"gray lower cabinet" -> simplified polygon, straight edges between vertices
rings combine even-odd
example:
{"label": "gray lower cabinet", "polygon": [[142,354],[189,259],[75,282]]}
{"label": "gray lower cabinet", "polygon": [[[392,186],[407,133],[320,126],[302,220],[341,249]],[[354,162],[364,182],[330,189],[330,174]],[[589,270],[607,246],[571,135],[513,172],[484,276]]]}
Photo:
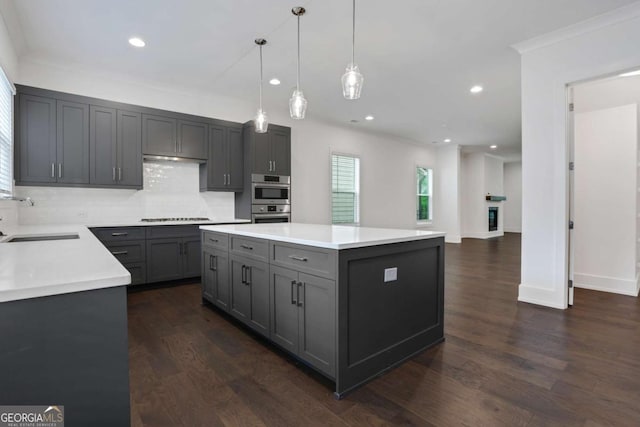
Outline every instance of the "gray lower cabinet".
{"label": "gray lower cabinet", "polygon": [[141,115],[137,113],[92,105],[90,109],[90,185],[118,188],[142,188],[142,150]]}
{"label": "gray lower cabinet", "polygon": [[231,314],[264,336],[269,336],[269,276],[267,263],[232,254],[229,257],[229,265],[230,301],[229,310]]}
{"label": "gray lower cabinet", "polygon": [[180,238],[171,237],[165,238],[147,239],[147,282],[154,282],[166,281],[199,276],[201,273],[201,267],[200,260],[201,256],[200,241],[199,237],[193,238]]}
{"label": "gray lower cabinet", "polygon": [[17,141],[16,172],[15,170],[16,185],[58,184],[63,185],[78,185],[89,184],[89,105],[80,103],[24,94],[20,94],[18,98],[19,126]]}
{"label": "gray lower cabinet", "polygon": [[229,281],[229,257],[227,251],[216,249],[210,246],[203,246],[202,271],[203,298],[216,305],[226,311],[229,311],[230,294]]}
{"label": "gray lower cabinet", "polygon": [[270,265],[271,323],[271,339],[285,349],[296,355],[306,362],[330,376],[335,376],[335,329],[336,324],[335,297],[336,285],[335,281],[276,266]]}

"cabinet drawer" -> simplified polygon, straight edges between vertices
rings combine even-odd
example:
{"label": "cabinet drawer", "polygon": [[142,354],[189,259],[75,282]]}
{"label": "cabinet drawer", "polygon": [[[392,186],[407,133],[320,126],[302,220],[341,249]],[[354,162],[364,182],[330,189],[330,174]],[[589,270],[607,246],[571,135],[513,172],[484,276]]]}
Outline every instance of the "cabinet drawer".
{"label": "cabinet drawer", "polygon": [[266,240],[258,239],[254,239],[246,237],[231,235],[229,238],[231,251],[242,255],[251,257],[255,259],[267,261],[268,259],[268,243]]}
{"label": "cabinet drawer", "polygon": [[123,265],[131,274],[131,285],[138,285],[146,283],[146,263],[128,263]]}
{"label": "cabinet drawer", "polygon": [[167,225],[165,226],[151,226],[147,227],[146,234],[147,239],[163,238],[182,237],[190,237],[194,236],[199,237],[200,235],[199,225]]}
{"label": "cabinet drawer", "polygon": [[144,262],[145,260],[145,240],[141,240],[137,241],[131,241],[106,244],[107,249],[123,264],[129,263]]}
{"label": "cabinet drawer", "polygon": [[117,228],[93,228],[91,230],[101,242],[114,242],[128,240],[136,240],[145,239],[145,232],[143,227],[121,227]]}
{"label": "cabinet drawer", "polygon": [[273,264],[291,268],[297,271],[305,272],[319,276],[334,279],[336,274],[336,255],[335,251],[305,246],[288,244],[277,242],[272,242],[272,258],[271,260]]}
{"label": "cabinet drawer", "polygon": [[227,234],[223,233],[214,232],[208,231],[202,231],[202,244],[208,246],[213,247],[224,250],[228,250],[228,242],[229,238]]}

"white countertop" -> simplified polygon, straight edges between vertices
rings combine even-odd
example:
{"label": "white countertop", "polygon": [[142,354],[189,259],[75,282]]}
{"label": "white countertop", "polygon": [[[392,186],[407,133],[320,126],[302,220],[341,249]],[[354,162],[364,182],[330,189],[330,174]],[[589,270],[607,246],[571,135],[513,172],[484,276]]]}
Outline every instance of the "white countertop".
{"label": "white countertop", "polygon": [[[223,223],[245,223],[250,221],[233,219],[212,219],[208,221],[194,222],[177,221],[171,222],[142,222],[138,221],[84,225],[22,225],[10,227],[6,226],[0,228],[7,236],[0,237],[0,303],[10,301],[127,285],[131,282],[130,274],[100,241],[89,231],[88,227],[106,227],[151,226]],[[13,237],[32,235],[51,235],[77,233],[79,239],[24,242],[5,242]]]}
{"label": "white countertop", "polygon": [[85,225],[90,228],[107,227],[155,226],[174,225],[195,225],[218,224],[236,224],[251,223],[251,220],[245,219],[238,219],[234,218],[226,219],[217,219],[213,218],[205,221],[169,221],[147,222],[138,220],[124,221],[116,221],[100,223],[94,223]]}
{"label": "white countertop", "polygon": [[4,302],[126,285],[131,282],[130,274],[96,237],[84,226],[74,225],[50,225],[46,226],[18,226],[8,230],[3,230],[8,236],[3,241],[15,236],[51,234],[78,233],[79,239],[28,242],[0,243],[0,302]]}
{"label": "white countertop", "polygon": [[276,223],[272,224],[244,224],[232,225],[200,226],[202,230],[220,232],[244,236],[331,249],[346,249],[434,238],[446,236],[444,232],[403,229],[393,229],[345,226],[293,223]]}

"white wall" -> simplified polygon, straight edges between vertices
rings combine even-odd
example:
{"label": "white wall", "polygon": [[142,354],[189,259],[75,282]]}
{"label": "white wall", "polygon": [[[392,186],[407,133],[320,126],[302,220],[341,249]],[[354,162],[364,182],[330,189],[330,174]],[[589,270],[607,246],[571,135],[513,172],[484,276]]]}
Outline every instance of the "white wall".
{"label": "white wall", "polygon": [[[416,228],[415,207],[415,167],[419,165],[436,168],[435,149],[419,146],[401,138],[375,135],[346,127],[336,126],[312,120],[296,121],[276,112],[269,112],[272,122],[292,127],[292,219],[297,222],[330,224],[330,155],[332,151],[358,155],[361,159],[361,225],[366,226],[405,228]],[[19,83],[27,85],[174,111],[243,122],[253,117],[255,105],[251,103],[206,93],[195,93],[179,88],[169,88],[131,80],[129,76],[104,75],[94,70],[70,69],[46,63],[21,62]],[[222,205],[219,209],[226,210],[232,202],[222,197],[215,200]],[[97,202],[101,193],[90,192]]]}
{"label": "white wall", "polygon": [[636,2],[629,6],[565,30],[515,46],[522,54],[522,85],[523,179],[522,258],[521,279],[518,300],[558,308],[567,308],[567,231],[568,215],[567,202],[568,160],[566,138],[567,125],[566,84],[640,67],[640,49],[636,46],[640,35],[640,3]]}
{"label": "white wall", "polygon": [[504,194],[508,198],[504,203],[504,231],[520,233],[522,230],[522,162],[510,162],[504,164]]}
{"label": "white wall", "polygon": [[447,234],[445,238],[446,242],[451,243],[461,243],[462,216],[461,212],[462,204],[462,199],[461,190],[462,186],[461,165],[461,151],[458,145],[446,146],[437,149],[437,155],[436,168],[434,172],[434,228],[441,230],[446,230]]}
{"label": "white wall", "polygon": [[[575,251],[574,286],[637,296],[638,282],[636,271],[637,215],[636,211],[637,197],[638,110],[636,103],[623,106],[575,114],[575,148],[574,197],[575,209],[574,218],[576,226],[574,233]],[[581,87],[576,87],[577,93]]]}
{"label": "white wall", "polygon": [[[503,202],[488,202],[485,198],[487,194],[504,196],[503,173],[503,159],[484,153],[466,153],[462,157],[462,174],[463,178],[462,201],[462,238],[479,238],[483,239],[502,236],[504,232],[503,228],[504,220],[504,211]],[[498,231],[488,231],[488,207],[498,207]]]}

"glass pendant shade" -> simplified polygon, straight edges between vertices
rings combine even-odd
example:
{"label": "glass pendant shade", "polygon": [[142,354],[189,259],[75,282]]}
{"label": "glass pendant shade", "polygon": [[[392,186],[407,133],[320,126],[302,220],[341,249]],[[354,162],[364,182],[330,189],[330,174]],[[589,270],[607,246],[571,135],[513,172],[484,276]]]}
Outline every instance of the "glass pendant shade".
{"label": "glass pendant shade", "polygon": [[343,97],[350,100],[360,99],[364,78],[362,74],[361,74],[357,65],[353,64],[349,64],[344,75],[342,77]]}
{"label": "glass pendant shade", "polygon": [[254,120],[255,124],[255,132],[258,133],[266,133],[268,129],[268,118],[266,112],[260,108],[258,110]]}
{"label": "glass pendant shade", "polygon": [[304,96],[303,92],[301,90],[295,89],[289,101],[290,113],[291,118],[296,119],[304,119],[307,107],[307,101]]}

